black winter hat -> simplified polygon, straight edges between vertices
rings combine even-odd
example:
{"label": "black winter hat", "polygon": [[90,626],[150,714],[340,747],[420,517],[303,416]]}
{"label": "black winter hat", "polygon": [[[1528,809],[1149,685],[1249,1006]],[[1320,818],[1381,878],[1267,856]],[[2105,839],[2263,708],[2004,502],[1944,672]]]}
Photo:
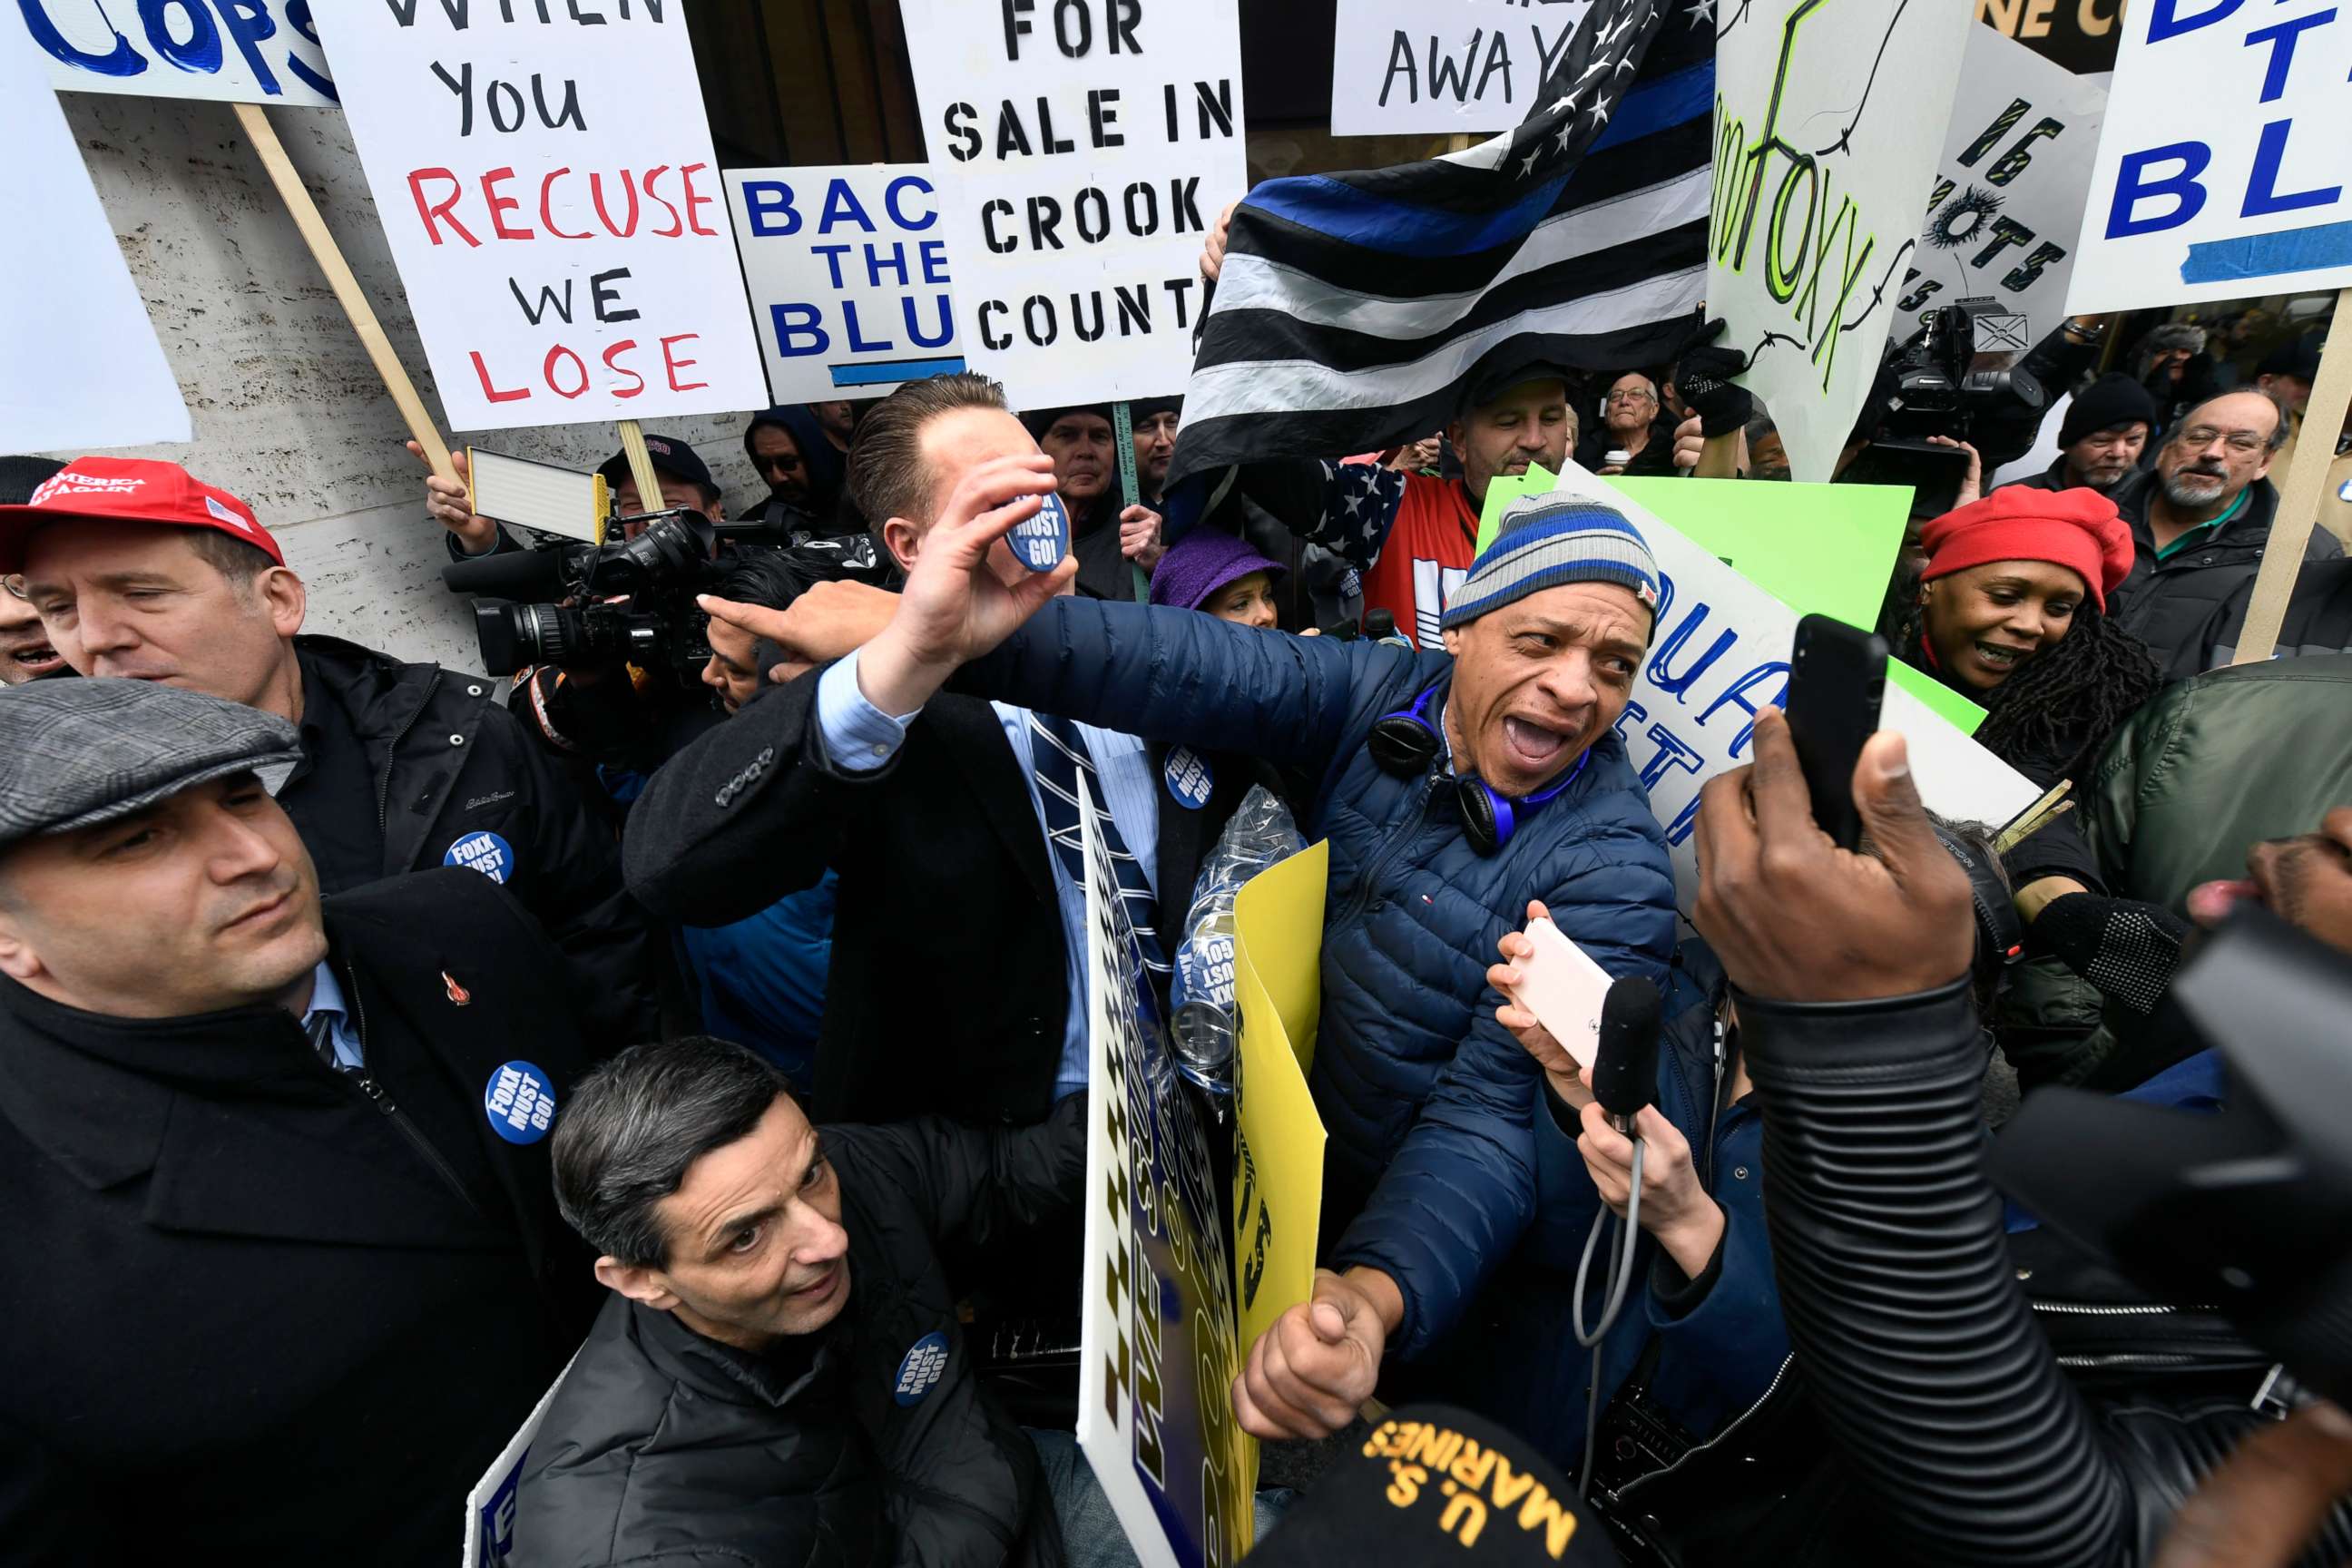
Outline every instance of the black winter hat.
{"label": "black winter hat", "polygon": [[1479,1564],[1612,1564],[1619,1561],[1598,1521],[1580,1513],[1572,1487],[1530,1444],[1479,1415],[1433,1404],[1395,1411],[1350,1448],[1287,1510],[1280,1525],[1249,1555],[1250,1568],[1328,1568],[1330,1564],[1377,1563],[1383,1568],[1474,1568]]}
{"label": "black winter hat", "polygon": [[2059,429],[2058,445],[2064,447],[2095,432],[2138,421],[2153,429],[2158,418],[2154,399],[2141,383],[2122,373],[2109,373],[2075,394]]}

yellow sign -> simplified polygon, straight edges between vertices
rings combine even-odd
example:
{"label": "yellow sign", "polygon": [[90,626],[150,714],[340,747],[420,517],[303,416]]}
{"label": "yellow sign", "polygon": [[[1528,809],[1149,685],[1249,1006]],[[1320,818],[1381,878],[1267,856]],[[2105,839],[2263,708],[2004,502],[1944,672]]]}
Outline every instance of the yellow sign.
{"label": "yellow sign", "polygon": [[1328,861],[1328,843],[1319,843],[1254,877],[1236,895],[1235,992],[1241,1020],[1234,1074],[1238,1130],[1234,1213],[1241,1355],[1288,1308],[1310,1299],[1319,1223],[1325,1132],[1306,1083],[1319,1020],[1321,939]]}

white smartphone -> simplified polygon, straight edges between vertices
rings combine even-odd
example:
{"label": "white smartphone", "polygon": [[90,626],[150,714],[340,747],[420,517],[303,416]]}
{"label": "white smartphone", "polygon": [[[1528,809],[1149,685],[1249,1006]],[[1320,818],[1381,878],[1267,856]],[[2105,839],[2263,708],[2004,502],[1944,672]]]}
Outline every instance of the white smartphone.
{"label": "white smartphone", "polygon": [[1533,954],[1517,964],[1523,978],[1512,994],[1515,1004],[1536,1016],[1581,1068],[1591,1068],[1596,1058],[1599,1024],[1612,977],[1548,919],[1530,920],[1524,932],[1533,945]]}

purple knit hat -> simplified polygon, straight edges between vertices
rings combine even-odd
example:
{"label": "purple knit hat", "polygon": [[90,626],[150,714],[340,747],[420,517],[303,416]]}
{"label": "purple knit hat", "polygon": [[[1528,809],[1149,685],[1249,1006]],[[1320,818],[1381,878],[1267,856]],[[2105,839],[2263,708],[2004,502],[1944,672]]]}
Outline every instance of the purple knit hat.
{"label": "purple knit hat", "polygon": [[1150,580],[1150,604],[1198,610],[1220,589],[1252,573],[1265,572],[1276,578],[1286,574],[1286,567],[1258,553],[1248,543],[1230,533],[1206,526],[1196,526],[1164,553]]}

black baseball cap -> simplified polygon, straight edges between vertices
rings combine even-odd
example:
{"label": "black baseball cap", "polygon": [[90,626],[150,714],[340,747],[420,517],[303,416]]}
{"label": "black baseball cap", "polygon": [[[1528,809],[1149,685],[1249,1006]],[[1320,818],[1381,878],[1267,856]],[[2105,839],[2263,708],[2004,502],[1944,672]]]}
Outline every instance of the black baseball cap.
{"label": "black baseball cap", "polygon": [[[699,487],[708,495],[715,496],[719,489],[707,465],[689,444],[677,437],[647,433],[644,438],[655,469]],[[614,452],[596,471],[614,488],[631,476],[626,450]]]}
{"label": "black baseball cap", "polygon": [[1384,1568],[1476,1568],[1482,1564],[1612,1564],[1620,1561],[1599,1521],[1580,1512],[1572,1488],[1530,1443],[1465,1410],[1433,1405],[1397,1410],[1349,1448],[1286,1511],[1282,1521],[1250,1555],[1251,1568],[1324,1568],[1336,1563],[1380,1563]]}

